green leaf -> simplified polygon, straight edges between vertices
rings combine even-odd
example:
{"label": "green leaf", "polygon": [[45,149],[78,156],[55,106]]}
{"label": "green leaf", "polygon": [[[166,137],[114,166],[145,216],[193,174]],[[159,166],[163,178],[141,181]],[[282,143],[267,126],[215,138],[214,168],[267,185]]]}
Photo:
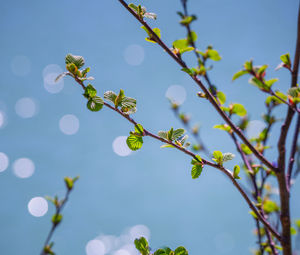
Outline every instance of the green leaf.
{"label": "green leaf", "polygon": [[[156,43],[156,40],[150,31],[148,31],[148,29],[144,26],[140,27],[145,30],[147,32],[148,36],[148,38],[145,38],[145,40],[153,43]],[[152,31],[156,34],[158,38],[161,38],[161,33],[159,28],[153,28]]]}
{"label": "green leaf", "polygon": [[168,138],[168,132],[166,131],[159,131],[158,134],[158,136],[162,138],[167,140]]}
{"label": "green leaf", "polygon": [[271,88],[274,83],[278,81],[278,78],[275,78],[265,81],[265,85],[266,84],[268,88]]}
{"label": "green leaf", "polygon": [[243,105],[242,104],[234,103],[233,105],[232,112],[233,114],[237,114],[237,115],[242,117],[246,115],[247,113],[247,112]]}
{"label": "green leaf", "polygon": [[135,133],[143,136],[144,134],[144,129],[142,125],[141,124],[137,124],[135,127]]}
{"label": "green leaf", "polygon": [[161,146],[159,147],[162,148],[174,148],[174,146],[170,144],[166,144],[168,143],[164,144]]}
{"label": "green leaf", "polygon": [[221,105],[223,105],[226,101],[226,96],[223,92],[219,91],[217,92],[217,96]]}
{"label": "green leaf", "polygon": [[181,247],[176,248],[174,252],[175,255],[188,255],[188,251],[182,246],[179,246]]}
{"label": "green leaf", "polygon": [[121,106],[121,103],[124,97],[125,97],[124,90],[120,89],[119,93],[115,100],[115,102],[114,102],[116,107]]}
{"label": "green leaf", "polygon": [[65,177],[64,179],[66,186],[68,190],[72,190],[74,184],[73,179],[69,177]]}
{"label": "green leaf", "polygon": [[187,39],[189,43],[194,42],[197,40],[197,36],[196,32],[192,31],[191,32],[188,36]]}
{"label": "green leaf", "polygon": [[137,13],[138,13],[138,8],[135,4],[131,3],[127,5],[132,9]]}
{"label": "green leaf", "polygon": [[300,219],[296,219],[298,220],[295,220],[295,224],[299,230],[300,228]]}
{"label": "green leaf", "polygon": [[219,124],[221,125],[216,125],[212,127],[218,129],[223,130],[229,132],[231,132],[231,127],[226,124]]}
{"label": "green leaf", "polygon": [[222,59],[217,50],[212,49],[208,49],[207,52],[207,54],[208,58],[209,58],[214,61],[220,61]]}
{"label": "green leaf", "polygon": [[201,174],[203,169],[203,165],[201,164],[197,165],[199,164],[195,165],[194,164],[191,171],[191,175],[193,179],[197,179]]}
{"label": "green leaf", "polygon": [[255,77],[253,77],[249,79],[249,83],[257,87],[263,91],[267,91],[267,93],[270,89],[271,88],[267,86],[269,85],[263,83],[263,82]]}
{"label": "green leaf", "polygon": [[136,107],[136,99],[124,96],[120,103],[121,107],[124,107],[130,109]]}
{"label": "green leaf", "polygon": [[243,152],[247,155],[253,154],[252,153],[252,152],[248,146],[244,144],[241,144],[241,148]]}
{"label": "green leaf", "polygon": [[296,229],[293,227],[291,227],[290,231],[291,235],[296,235],[297,233]]}
{"label": "green leaf", "polygon": [[223,156],[223,162],[225,162],[233,159],[235,156],[233,153],[227,152],[229,153],[224,153]]}
{"label": "green leaf", "polygon": [[52,222],[54,225],[58,225],[61,221],[63,217],[62,214],[54,214],[52,217]]}
{"label": "green leaf", "polygon": [[68,64],[75,64],[78,69],[80,69],[85,63],[84,58],[81,56],[76,56],[71,54],[67,54],[65,58],[65,63]]}
{"label": "green leaf", "polygon": [[253,211],[249,211],[249,214],[253,216],[253,218],[258,219],[258,218],[255,212]]}
{"label": "green leaf", "polygon": [[294,88],[290,88],[287,93],[289,93],[287,94],[294,98],[300,97],[300,87],[292,87]]}
{"label": "green leaf", "polygon": [[180,39],[173,42],[173,48],[178,49],[180,54],[182,54],[186,52],[194,50],[194,47],[190,47],[189,48],[187,39]]}
{"label": "green leaf", "polygon": [[202,165],[202,158],[198,155],[194,156],[197,158],[195,160],[194,157],[191,161],[191,164],[194,165]]}
{"label": "green leaf", "polygon": [[184,134],[185,130],[183,129],[177,129],[173,131],[172,132],[171,140],[175,140],[182,136]]}
{"label": "green leaf", "polygon": [[185,68],[180,69],[185,72],[191,76],[195,76],[196,74],[195,70],[193,69]]}
{"label": "green leaf", "polygon": [[213,160],[220,165],[224,164],[223,163],[223,155],[221,151],[215,151],[213,152],[213,156],[212,160]]}
{"label": "green leaf", "polygon": [[97,93],[97,90],[90,84],[88,84],[85,89],[84,96],[88,99],[95,97]]}
{"label": "green leaf", "polygon": [[127,139],[126,142],[129,148],[133,151],[135,151],[141,148],[143,144],[143,139],[144,138],[133,135],[130,135]]}
{"label": "green leaf", "polygon": [[257,72],[260,76],[263,75],[263,74],[268,67],[268,65],[264,65],[260,67],[259,67],[257,71]]}
{"label": "green leaf", "polygon": [[104,94],[104,99],[113,103],[114,105],[115,103],[115,101],[117,97],[116,93],[112,91],[106,91]]}
{"label": "green leaf", "polygon": [[193,21],[197,19],[198,18],[194,15],[190,16],[187,16],[183,18],[180,22],[180,24],[185,25],[185,26],[188,25]]}
{"label": "green leaf", "polygon": [[143,237],[142,237],[138,239],[135,239],[134,243],[136,247],[137,250],[143,255],[148,255],[150,254],[149,247],[147,240]]}
{"label": "green leaf", "polygon": [[232,81],[233,81],[242,76],[249,73],[247,70],[241,70],[236,73],[234,75],[232,79]]}
{"label": "green leaf", "polygon": [[233,175],[234,179],[240,179],[239,175],[240,171],[240,169],[239,165],[235,165],[237,166],[234,166],[234,170]]}
{"label": "green leaf", "polygon": [[90,71],[90,67],[85,68],[82,72],[82,76],[85,77],[86,77],[86,74]]}
{"label": "green leaf", "polygon": [[253,69],[253,61],[251,60],[249,61],[247,61],[244,63],[244,67],[246,71],[252,71]]}
{"label": "green leaf", "polygon": [[283,63],[288,67],[290,68],[291,66],[291,62],[289,53],[286,54],[282,55],[281,54],[280,58]]}
{"label": "green leaf", "polygon": [[277,203],[271,200],[265,200],[263,204],[263,209],[266,214],[269,214],[273,212],[279,211],[279,206],[276,204]]}
{"label": "green leaf", "polygon": [[166,251],[163,249],[159,249],[155,251],[153,255],[167,255]]}
{"label": "green leaf", "polygon": [[96,96],[94,97],[89,99],[87,103],[87,108],[92,111],[95,112],[96,112],[102,109],[104,103],[101,97]]}

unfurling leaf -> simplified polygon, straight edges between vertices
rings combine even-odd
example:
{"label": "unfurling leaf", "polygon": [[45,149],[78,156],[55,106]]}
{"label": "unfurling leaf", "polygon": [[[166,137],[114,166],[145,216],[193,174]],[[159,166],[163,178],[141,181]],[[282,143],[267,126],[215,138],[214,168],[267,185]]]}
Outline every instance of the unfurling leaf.
{"label": "unfurling leaf", "polygon": [[111,102],[111,103],[115,104],[115,101],[117,97],[116,93],[112,91],[108,91],[104,93],[104,99]]}
{"label": "unfurling leaf", "polygon": [[191,171],[191,175],[193,179],[194,179],[198,178],[201,174],[203,169],[203,165],[201,164],[197,165],[199,164],[195,165],[194,164]]}
{"label": "unfurling leaf", "polygon": [[213,159],[217,164],[222,165],[223,163],[223,155],[221,151],[215,151],[214,150],[213,155],[212,161]]}
{"label": "unfurling leaf", "polygon": [[52,221],[53,225],[58,225],[61,221],[63,216],[61,215],[63,214],[54,214],[52,218]]}
{"label": "unfurling leaf", "polygon": [[88,84],[85,89],[85,91],[83,95],[88,99],[95,97],[97,93],[97,90],[90,84]]}
{"label": "unfurling leaf", "polygon": [[138,239],[135,239],[134,243],[137,250],[143,255],[149,255],[150,253],[149,245],[147,241],[144,237],[142,237]]}
{"label": "unfurling leaf", "polygon": [[[144,26],[140,27],[145,30],[147,32],[148,36],[149,37],[145,38],[145,40],[153,43],[156,43],[156,39],[150,31]],[[159,38],[161,38],[161,33],[159,28],[153,28],[152,30],[156,35]]]}
{"label": "unfurling leaf", "polygon": [[79,70],[85,63],[84,58],[81,56],[76,56],[71,54],[67,54],[65,58],[65,62],[67,65],[70,64],[75,64],[75,65]]}
{"label": "unfurling leaf", "polygon": [[182,246],[179,246],[181,247],[176,248],[174,252],[174,255],[188,255],[188,251]]}
{"label": "unfurling leaf", "polygon": [[235,167],[234,165],[234,170],[233,175],[234,179],[240,179],[239,175],[240,171],[240,168],[237,164]]}
{"label": "unfurling leaf", "polygon": [[232,79],[232,81],[233,81],[242,76],[249,73],[249,71],[245,70],[240,70],[242,71],[237,71],[239,72],[235,73]]}

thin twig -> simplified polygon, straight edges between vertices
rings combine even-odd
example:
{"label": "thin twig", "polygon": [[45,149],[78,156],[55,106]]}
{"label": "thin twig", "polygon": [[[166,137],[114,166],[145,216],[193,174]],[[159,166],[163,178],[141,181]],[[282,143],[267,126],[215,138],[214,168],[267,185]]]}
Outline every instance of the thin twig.
{"label": "thin twig", "polygon": [[[277,170],[259,151],[257,151],[255,147],[251,144],[238,127],[234,124],[220,107],[218,103],[210,92],[198,78],[194,75],[190,75],[190,76],[197,84],[207,96],[210,102],[219,114],[223,119],[232,129],[249,148],[260,161],[261,161],[268,167],[272,170],[275,171]],[[186,64],[171,51],[162,41],[150,27],[144,20],[140,19],[138,15],[130,8],[124,0],[118,0],[140,23],[144,25],[151,34],[154,39],[182,68],[188,68]]]}

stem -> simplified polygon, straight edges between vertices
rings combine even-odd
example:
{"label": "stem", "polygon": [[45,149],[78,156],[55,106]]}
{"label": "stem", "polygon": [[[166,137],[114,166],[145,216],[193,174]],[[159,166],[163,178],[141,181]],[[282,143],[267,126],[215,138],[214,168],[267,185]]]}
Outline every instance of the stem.
{"label": "stem", "polygon": [[[186,149],[176,144],[171,141],[164,139],[152,133],[144,128],[144,136],[149,136],[164,143],[171,145],[177,149],[188,155],[192,157],[199,162],[212,167],[219,170],[225,174],[231,181],[240,193],[249,206],[254,212],[265,227],[269,229],[272,234],[279,240],[281,239],[280,235],[261,214],[254,205],[250,199],[242,188],[234,178],[232,172],[222,166],[206,160],[202,158],[202,162],[198,160],[197,155]],[[138,124],[135,120],[130,117],[129,115],[125,114],[118,109],[105,102],[103,104],[110,109],[116,112],[126,119],[134,125],[137,126]],[[80,85],[84,90],[86,88],[83,82],[75,77],[75,79]]]}
{"label": "stem", "polygon": [[[241,131],[229,118],[220,107],[216,101],[214,97],[210,92],[198,78],[194,75],[190,75],[190,76],[197,84],[207,96],[210,102],[219,114],[223,119],[232,129],[249,148],[260,161],[261,161],[268,167],[272,170],[275,171],[277,170],[262,154],[255,149],[255,148],[248,140]],[[188,68],[186,64],[179,58],[175,55],[173,53],[162,41],[153,31],[150,27],[144,20],[140,19],[138,15],[129,7],[128,6],[124,0],[118,0],[139,22],[145,26],[155,40],[182,68]]]}
{"label": "stem", "polygon": [[292,146],[291,153],[289,160],[289,163],[287,177],[288,187],[290,190],[291,184],[291,179],[293,167],[295,159],[295,155],[297,147],[297,143],[300,129],[300,116],[298,116],[295,130],[293,138],[293,142]]}

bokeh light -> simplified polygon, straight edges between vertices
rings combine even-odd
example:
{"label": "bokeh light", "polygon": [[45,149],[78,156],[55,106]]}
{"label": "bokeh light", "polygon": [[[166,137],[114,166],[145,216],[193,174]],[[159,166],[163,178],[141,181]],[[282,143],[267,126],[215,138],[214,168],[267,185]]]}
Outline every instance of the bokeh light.
{"label": "bokeh light", "polygon": [[67,114],[62,117],[59,122],[59,127],[61,131],[62,132],[67,135],[73,135],[77,133],[80,125],[79,120],[76,116],[71,114]]}
{"label": "bokeh light", "polygon": [[15,110],[18,115],[23,118],[30,118],[34,116],[37,112],[37,107],[35,102],[33,99],[26,97],[27,98],[22,98],[17,101],[15,106]]}
{"label": "bokeh light", "polygon": [[171,85],[167,90],[165,96],[170,100],[175,103],[179,105],[183,104],[186,99],[186,92],[185,88],[179,85]]}
{"label": "bokeh light", "polygon": [[89,241],[86,246],[86,254],[89,255],[104,255],[105,253],[105,247],[102,241],[95,239],[90,241]]}
{"label": "bokeh light", "polygon": [[61,67],[55,64],[49,64],[51,65],[47,65],[43,70],[44,88],[50,93],[54,93],[52,94],[58,93],[63,89],[64,85],[64,81],[65,80],[61,79],[57,82],[55,82],[55,80],[59,74],[63,73],[63,71]]}
{"label": "bokeh light", "polygon": [[48,203],[45,198],[41,197],[35,197],[31,199],[28,204],[28,210],[31,215],[37,217],[41,217],[45,215],[47,213],[48,209]]}
{"label": "bokeh light", "polygon": [[143,47],[140,47],[142,46],[136,44],[132,44],[127,47],[124,52],[124,57],[125,61],[130,65],[135,66],[141,65],[144,60],[144,56],[145,56]]}
{"label": "bokeh light", "polygon": [[31,67],[31,62],[29,58],[25,56],[20,55],[14,57],[11,62],[11,69],[14,74],[18,76],[24,76],[30,73]]}
{"label": "bokeh light", "polygon": [[35,170],[35,166],[32,160],[28,158],[18,158],[13,164],[13,171],[16,176],[20,178],[28,178],[33,175],[33,174]]}
{"label": "bokeh light", "polygon": [[126,141],[127,137],[125,136],[120,136],[114,139],[112,146],[113,150],[117,155],[122,156],[129,156],[131,153],[132,152],[127,145]]}
{"label": "bokeh light", "polygon": [[120,249],[116,251],[112,254],[115,255],[132,255],[130,252],[124,249]]}
{"label": "bokeh light", "polygon": [[2,172],[6,170],[9,164],[9,159],[7,155],[5,153],[1,152],[0,153],[0,172]]}
{"label": "bokeh light", "polygon": [[250,121],[247,127],[246,132],[247,136],[250,138],[258,137],[261,132],[266,128],[266,124],[263,122],[259,120],[254,120]]}
{"label": "bokeh light", "polygon": [[6,121],[6,117],[4,112],[0,111],[0,128],[4,127]]}
{"label": "bokeh light", "polygon": [[144,225],[136,225],[131,228],[130,227],[129,233],[132,241],[133,241],[137,238],[139,238],[143,236],[144,237],[147,239],[150,239],[150,231],[148,227]]}

